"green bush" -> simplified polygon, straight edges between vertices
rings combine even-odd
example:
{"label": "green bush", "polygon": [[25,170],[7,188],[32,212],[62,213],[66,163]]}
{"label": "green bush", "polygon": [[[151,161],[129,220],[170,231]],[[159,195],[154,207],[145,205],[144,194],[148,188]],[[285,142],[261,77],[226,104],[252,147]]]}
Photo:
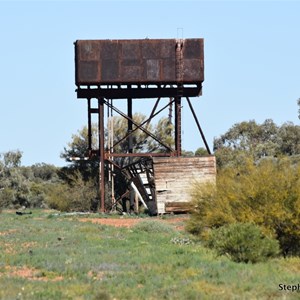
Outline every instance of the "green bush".
{"label": "green bush", "polygon": [[10,188],[5,188],[7,187],[0,189],[0,207],[3,208],[10,208],[15,199],[14,191]]}
{"label": "green bush", "polygon": [[237,223],[233,224],[227,225],[212,230],[207,241],[207,245],[217,251],[218,255],[228,255],[233,261],[238,262],[253,263],[265,261],[269,258],[274,257],[279,254],[279,244],[277,240],[265,236],[257,225],[249,223]]}
{"label": "green bush", "polygon": [[69,190],[69,186],[66,184],[58,183],[60,184],[53,184],[48,187],[48,193],[47,191],[46,201],[49,208],[54,209],[61,211],[69,211],[71,210],[71,206],[72,198],[70,197]]}
{"label": "green bush", "polygon": [[55,183],[48,185],[48,189],[46,199],[49,207],[55,209],[62,211],[89,211],[94,209],[95,204],[95,200],[97,197],[97,191],[93,180],[85,180],[79,171],[78,171],[73,174],[68,176],[68,183]]}
{"label": "green bush", "polygon": [[151,220],[143,220],[135,225],[133,229],[137,231],[139,231],[151,233],[174,233],[175,231],[173,227],[169,225],[159,221]]}
{"label": "green bush", "polygon": [[56,167],[44,164],[39,164],[28,167],[20,166],[21,152],[19,151],[14,152],[10,151],[3,154],[3,160],[0,153],[0,206],[4,208],[14,208],[16,209],[23,206],[33,208],[47,207],[45,200],[48,183],[50,184],[58,181],[57,169]]}
{"label": "green bush", "polygon": [[292,162],[292,160],[287,158],[283,159],[264,159],[255,165],[250,159],[238,167],[228,167],[219,171],[216,184],[196,185],[193,191],[194,210],[186,228],[192,233],[199,235],[205,239],[210,229],[220,227],[224,225],[238,222],[245,223],[253,223],[259,225],[263,230],[263,232],[274,237],[279,241],[281,249],[284,255],[293,254],[300,255],[300,165]]}

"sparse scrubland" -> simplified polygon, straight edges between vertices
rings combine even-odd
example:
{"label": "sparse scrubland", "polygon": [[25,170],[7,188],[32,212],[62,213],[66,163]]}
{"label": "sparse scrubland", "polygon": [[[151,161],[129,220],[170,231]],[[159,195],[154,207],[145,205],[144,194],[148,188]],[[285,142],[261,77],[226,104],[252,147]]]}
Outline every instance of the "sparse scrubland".
{"label": "sparse scrubland", "polygon": [[[97,209],[97,177],[98,163],[95,159],[86,163],[76,162],[62,169],[41,163],[27,168],[20,165],[21,152],[2,153],[0,161],[0,299],[299,299],[300,282],[300,126],[286,123],[279,127],[267,119],[262,125],[253,121],[237,124],[214,142],[214,149],[217,160],[217,181],[205,185],[196,183],[191,187],[193,210],[186,222],[166,223],[172,216],[150,218],[145,216],[125,217],[94,214],[81,215],[60,213],[73,211],[90,212]],[[76,135],[64,153],[65,158],[71,155],[81,156],[86,152],[87,142],[83,130]],[[134,226],[116,227],[107,225],[118,219],[134,219]],[[31,214],[16,215],[14,210],[24,207],[31,210]],[[124,187],[124,182],[117,181],[117,187]],[[39,208],[55,209],[58,211],[46,211]]]}
{"label": "sparse scrubland", "polygon": [[298,293],[280,289],[280,285],[292,285],[298,283],[300,274],[300,259],[295,257],[284,258],[280,257],[254,264],[233,262],[227,255],[219,256],[217,252],[206,247],[197,239],[176,227],[184,224],[180,221],[175,224],[170,222],[173,217],[169,216],[161,218],[138,218],[138,223],[132,227],[115,227],[96,223],[97,219],[105,220],[106,216],[95,214],[80,216],[64,214],[50,211],[33,210],[31,215],[19,216],[11,212],[3,211],[0,217],[1,226],[0,235],[0,299],[298,299]]}

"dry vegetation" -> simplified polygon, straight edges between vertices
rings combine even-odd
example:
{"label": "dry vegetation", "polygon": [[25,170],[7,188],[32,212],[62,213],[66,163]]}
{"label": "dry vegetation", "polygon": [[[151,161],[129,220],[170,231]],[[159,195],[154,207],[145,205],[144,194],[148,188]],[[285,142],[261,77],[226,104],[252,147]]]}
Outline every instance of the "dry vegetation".
{"label": "dry vegetation", "polygon": [[[296,283],[300,275],[300,262],[299,258],[279,259],[272,259],[267,262],[256,264],[241,264],[235,263],[225,256],[218,257],[215,252],[206,248],[198,241],[184,231],[185,219],[169,216],[161,218],[110,217],[93,214],[84,217],[64,214],[55,214],[51,212],[34,211],[31,215],[18,216],[4,211],[1,215],[0,254],[0,299],[241,299],[266,299],[297,298],[295,293],[279,291],[278,284],[283,283]],[[12,251],[3,251],[7,244]]]}

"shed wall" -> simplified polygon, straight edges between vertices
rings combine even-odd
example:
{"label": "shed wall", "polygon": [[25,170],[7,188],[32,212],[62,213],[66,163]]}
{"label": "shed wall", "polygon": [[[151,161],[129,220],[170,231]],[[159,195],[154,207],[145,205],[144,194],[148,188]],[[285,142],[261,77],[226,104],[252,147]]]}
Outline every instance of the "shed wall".
{"label": "shed wall", "polygon": [[175,212],[184,210],[184,203],[188,204],[191,200],[190,194],[192,183],[196,181],[200,183],[210,181],[215,181],[216,177],[216,162],[214,156],[208,156],[204,157],[153,157],[153,164],[156,192],[157,206],[159,214],[171,211]]}

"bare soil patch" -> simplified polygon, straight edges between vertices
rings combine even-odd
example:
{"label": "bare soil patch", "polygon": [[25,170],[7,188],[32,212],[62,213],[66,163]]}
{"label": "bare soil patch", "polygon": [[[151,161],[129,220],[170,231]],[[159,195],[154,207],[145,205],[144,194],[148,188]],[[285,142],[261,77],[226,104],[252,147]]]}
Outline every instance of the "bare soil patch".
{"label": "bare soil patch", "polygon": [[185,221],[188,220],[188,215],[177,217],[172,217],[164,219],[160,217],[144,218],[135,219],[127,218],[80,218],[79,221],[84,222],[91,222],[95,224],[99,224],[117,227],[123,227],[130,228],[134,226],[136,224],[144,220],[157,220],[161,222],[168,223],[172,225],[177,229],[179,230],[183,230]]}
{"label": "bare soil patch", "polygon": [[52,278],[48,278],[42,274],[39,270],[32,268],[30,268],[25,266],[21,267],[9,266],[5,266],[4,268],[4,272],[0,273],[0,278],[2,277],[1,276],[5,276],[14,277],[25,278],[29,280],[44,281],[52,281],[54,282],[63,280],[63,276],[55,276]]}
{"label": "bare soil patch", "polygon": [[4,236],[17,232],[17,230],[15,229],[11,229],[9,230],[0,232],[0,236]]}
{"label": "bare soil patch", "polygon": [[142,220],[143,219],[117,219],[99,218],[100,219],[94,218],[80,218],[79,221],[84,222],[91,222],[95,224],[108,225],[108,226],[121,227],[125,227],[129,228],[133,226]]}

